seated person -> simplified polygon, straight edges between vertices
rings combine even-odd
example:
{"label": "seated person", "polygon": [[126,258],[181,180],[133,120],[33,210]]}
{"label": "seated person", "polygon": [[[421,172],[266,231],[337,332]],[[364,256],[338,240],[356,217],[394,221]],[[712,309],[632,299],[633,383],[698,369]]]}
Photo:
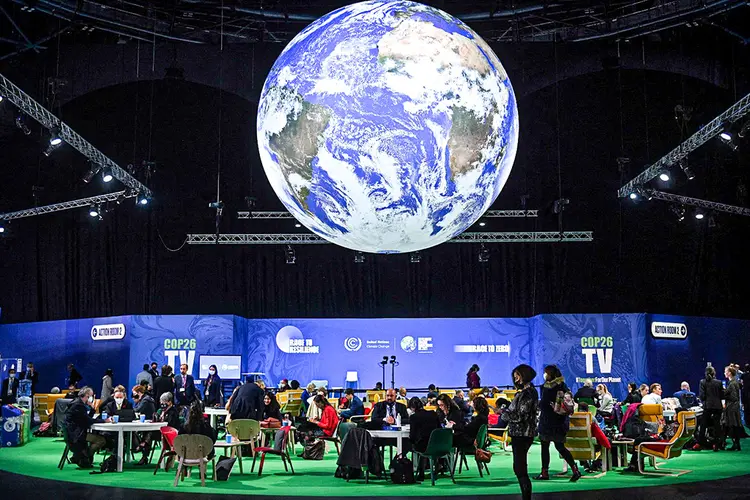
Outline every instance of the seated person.
{"label": "seated person", "polygon": [[355,395],[352,388],[347,388],[345,391],[345,398],[348,402],[348,407],[343,411],[341,411],[340,415],[342,420],[348,420],[353,416],[364,415],[364,407],[363,403],[359,397]]}
{"label": "seated person", "polygon": [[681,384],[681,390],[674,393],[674,397],[678,398],[681,407],[687,409],[697,405],[698,403],[695,392],[691,392],[688,382],[684,381]]}
{"label": "seated person", "polygon": [[156,422],[166,422],[168,426],[173,428],[179,431],[182,426],[181,419],[180,421],[178,408],[174,404],[174,397],[172,393],[163,393],[160,398],[160,408],[156,413],[154,420]]}
{"label": "seated person", "polygon": [[[481,397],[476,397],[473,402],[477,414],[472,419],[465,427],[463,433],[459,435],[459,440],[457,444],[454,438],[454,443],[464,449],[471,449],[473,453],[475,447],[474,442],[482,425],[488,425],[489,406],[485,398]],[[485,443],[476,443],[483,447]]]}
{"label": "seated person", "polygon": [[[216,440],[216,432],[210,425],[203,414],[202,405],[196,400],[190,407],[188,418],[183,427],[179,432],[179,434],[199,434],[209,437],[214,443]],[[213,448],[208,456],[208,460],[212,460],[215,454]]]}
{"label": "seated person", "polygon": [[267,392],[264,397],[264,407],[261,424],[266,427],[275,427],[280,426],[282,418],[280,410],[280,406],[274,394],[273,393]]}
{"label": "seated person", "polygon": [[[611,443],[602,430],[594,418],[592,418],[590,427],[592,436],[597,442],[595,450],[600,452],[602,447],[611,450]],[[590,463],[588,461],[582,464],[588,472],[600,471],[602,467],[602,462],[600,458]],[[578,412],[589,412],[589,407],[587,403],[580,403],[578,406]]]}
{"label": "seated person", "polygon": [[599,405],[599,409],[598,413],[603,414],[607,416],[611,416],[613,410],[614,404],[614,399],[607,389],[606,385],[602,384],[598,384],[596,388],[597,398]]}
{"label": "seated person", "polygon": [[409,415],[404,405],[396,402],[396,390],[391,388],[387,390],[385,400],[378,403],[373,406],[370,414],[372,423],[385,427],[385,426],[396,425],[397,420],[397,416],[400,416],[402,426],[409,422]]}
{"label": "seated person", "polygon": [[108,411],[104,408],[114,402],[114,395],[117,391],[124,395],[126,391],[125,387],[122,385],[117,385],[113,390],[112,394],[108,398],[100,400],[98,410],[100,414],[103,411]]}
{"label": "seated person", "polygon": [[309,422],[312,419],[320,419],[322,415],[321,408],[315,404],[315,399],[319,396],[321,396],[327,400],[327,390],[324,386],[316,390],[316,394],[307,400],[308,408],[306,416]]}
{"label": "seated person", "polygon": [[333,408],[325,397],[321,395],[317,395],[314,399],[314,404],[320,411],[321,417],[309,419],[307,425],[301,426],[298,432],[300,435],[299,441],[303,442],[310,442],[319,437],[332,437],[339,423],[339,419],[335,409]]}
{"label": "seated person", "polygon": [[596,403],[597,395],[596,391],[593,387],[592,379],[586,379],[583,386],[575,393],[574,397],[575,403],[580,403],[582,398],[586,402]]}
{"label": "seated person", "polygon": [[118,386],[113,394],[112,399],[102,406],[100,404],[100,413],[106,412],[110,416],[116,415],[122,409],[133,409],[132,404],[125,397],[124,387]]}
{"label": "seated person", "polygon": [[377,382],[373,390],[374,391],[383,391],[383,386],[382,382]]}
{"label": "seated person", "polygon": [[[156,404],[151,395],[147,393],[145,388],[141,385],[137,385],[132,388],[132,396],[134,403],[134,411],[145,416],[146,420],[153,420],[156,412]],[[137,445],[133,451],[135,453],[144,450],[150,442],[152,434],[151,432],[134,433],[134,438],[137,439]],[[148,454],[144,453],[137,465],[146,465],[148,462]]]}
{"label": "seated person", "polygon": [[309,383],[302,393],[301,396],[302,403],[301,414],[305,414],[309,406],[308,402],[310,398],[314,396],[315,394],[316,387],[314,383]]}
{"label": "seated person", "polygon": [[466,421],[470,420],[474,411],[470,405],[465,398],[464,391],[459,389],[455,391],[455,395],[453,399],[454,403],[457,405],[462,412]]}
{"label": "seated person", "polygon": [[[439,418],[437,412],[425,410],[421,399],[417,397],[413,397],[409,400],[408,409],[411,412],[410,419],[409,440],[414,450],[421,452],[426,451],[430,436],[433,430],[441,428],[441,423]],[[424,470],[427,460],[422,460],[418,465],[418,471],[417,480],[424,481]]]}
{"label": "seated person", "polygon": [[105,446],[106,440],[103,436],[88,432],[92,424],[103,421],[93,418],[94,391],[89,387],[84,387],[78,391],[78,396],[69,406],[65,416],[65,423],[67,435],[67,442],[73,455],[70,461],[82,468],[88,468],[92,466],[93,458],[97,451]]}
{"label": "seated person", "polygon": [[623,403],[627,404],[640,403],[642,398],[641,393],[636,383],[630,382],[628,385],[628,395],[623,402]]}
{"label": "seated person", "polygon": [[661,396],[662,392],[661,385],[657,383],[655,383],[650,386],[650,393],[644,396],[641,401],[642,404],[662,404]]}
{"label": "seated person", "polygon": [[447,428],[453,429],[453,446],[460,446],[468,441],[465,435],[465,424],[462,412],[447,394],[440,394],[437,399],[437,404],[438,408],[437,413],[442,425]]}
{"label": "seated person", "polygon": [[436,405],[436,403],[439,393],[435,385],[431,383],[428,387],[428,392],[426,397],[424,401],[425,405],[429,406]]}
{"label": "seated person", "polygon": [[400,400],[403,404],[407,405],[407,389],[403,386],[399,388],[399,389],[397,397],[397,400]]}

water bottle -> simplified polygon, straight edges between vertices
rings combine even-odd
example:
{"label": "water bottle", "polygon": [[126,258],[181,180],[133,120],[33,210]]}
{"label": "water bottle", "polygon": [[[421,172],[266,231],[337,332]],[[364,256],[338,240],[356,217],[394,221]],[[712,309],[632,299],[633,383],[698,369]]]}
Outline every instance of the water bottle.
{"label": "water bottle", "polygon": [[226,441],[227,443],[231,443],[232,441],[232,436],[228,431],[226,434]]}
{"label": "water bottle", "polygon": [[285,414],[284,417],[284,419],[282,424],[285,428],[286,427],[290,426],[290,421],[289,414]]}
{"label": "water bottle", "polygon": [[395,420],[397,428],[398,427],[401,427],[401,415],[399,414],[398,413]]}

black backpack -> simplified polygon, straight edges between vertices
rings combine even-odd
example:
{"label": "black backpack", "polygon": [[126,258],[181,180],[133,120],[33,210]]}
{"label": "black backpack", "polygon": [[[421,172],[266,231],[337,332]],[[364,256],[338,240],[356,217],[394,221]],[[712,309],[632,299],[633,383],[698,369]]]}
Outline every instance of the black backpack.
{"label": "black backpack", "polygon": [[110,455],[109,457],[105,458],[102,462],[100,466],[100,471],[93,471],[89,474],[100,474],[104,473],[117,472],[118,457],[115,455]]}
{"label": "black backpack", "polygon": [[219,481],[227,481],[231,472],[232,468],[235,463],[237,459],[236,457],[221,456],[218,460],[216,467],[216,479]]}
{"label": "black backpack", "polygon": [[350,467],[350,466],[339,465],[334,473],[334,477],[348,480],[353,479],[358,479],[362,477],[362,472],[361,468]]}
{"label": "black backpack", "polygon": [[412,484],[416,483],[414,475],[413,464],[411,460],[401,455],[396,455],[390,464],[389,471],[392,483],[397,484]]}

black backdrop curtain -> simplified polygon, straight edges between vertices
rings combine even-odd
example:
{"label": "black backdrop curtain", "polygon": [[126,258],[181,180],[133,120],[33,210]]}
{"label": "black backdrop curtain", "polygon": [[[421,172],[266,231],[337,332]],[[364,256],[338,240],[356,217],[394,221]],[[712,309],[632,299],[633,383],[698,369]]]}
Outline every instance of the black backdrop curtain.
{"label": "black backdrop curtain", "polygon": [[[653,312],[746,316],[748,272],[744,248],[736,243],[748,227],[745,217],[717,216],[712,227],[690,219],[678,224],[666,204],[655,202],[636,206],[615,196],[621,177],[615,161],[622,149],[631,159],[630,176],[681,141],[674,124],[673,108],[684,96],[697,102],[704,122],[733,102],[733,94],[691,80],[658,73],[624,71],[594,73],[540,91],[520,101],[521,135],[519,153],[508,184],[493,208],[520,209],[522,195],[528,195],[527,207],[541,209],[540,219],[490,219],[482,230],[499,231],[558,230],[558,218],[549,210],[560,189],[571,202],[564,214],[563,229],[594,231],[594,243],[489,244],[490,262],[479,263],[477,244],[446,244],[422,252],[420,263],[411,263],[408,255],[366,255],[365,263],[354,263],[354,252],[331,245],[295,245],[296,265],[286,265],[282,246],[185,246],[178,250],[188,232],[212,233],[215,213],[207,207],[215,197],[218,144],[222,144],[222,198],[227,204],[222,232],[296,232],[292,221],[236,221],[234,212],[245,209],[244,196],[256,196],[259,210],[282,210],[264,176],[255,144],[255,106],[233,95],[175,79],[115,86],[82,97],[63,106],[63,118],[122,165],[151,157],[157,164],[153,178],[154,204],[146,211],[128,201],[97,222],[83,209],[13,221],[8,235],[0,240],[0,304],[5,322],[129,314],[233,313],[249,317],[415,317],[528,316],[545,312]],[[105,190],[97,180],[86,186],[79,180],[88,167],[80,155],[67,146],[47,159],[40,154],[40,136],[21,136],[3,111],[0,211],[32,206],[31,185],[44,185],[40,204],[95,195]],[[699,177],[689,185],[675,172],[675,192],[738,204],[736,186],[747,181],[746,158],[711,144],[690,158]],[[561,174],[558,182],[558,112]]]}

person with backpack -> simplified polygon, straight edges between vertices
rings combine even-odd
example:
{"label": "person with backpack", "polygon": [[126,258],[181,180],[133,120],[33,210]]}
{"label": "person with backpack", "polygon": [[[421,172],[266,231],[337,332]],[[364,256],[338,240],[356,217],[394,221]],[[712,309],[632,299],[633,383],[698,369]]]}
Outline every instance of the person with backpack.
{"label": "person with backpack", "polygon": [[540,414],[538,430],[541,447],[542,467],[541,473],[534,478],[538,480],[549,480],[550,448],[550,443],[554,443],[556,449],[570,467],[573,473],[570,481],[575,482],[580,479],[581,474],[570,451],[565,447],[566,435],[569,429],[569,415],[573,413],[573,398],[558,367],[554,365],[547,365],[543,373],[545,381],[541,391],[540,408]]}

